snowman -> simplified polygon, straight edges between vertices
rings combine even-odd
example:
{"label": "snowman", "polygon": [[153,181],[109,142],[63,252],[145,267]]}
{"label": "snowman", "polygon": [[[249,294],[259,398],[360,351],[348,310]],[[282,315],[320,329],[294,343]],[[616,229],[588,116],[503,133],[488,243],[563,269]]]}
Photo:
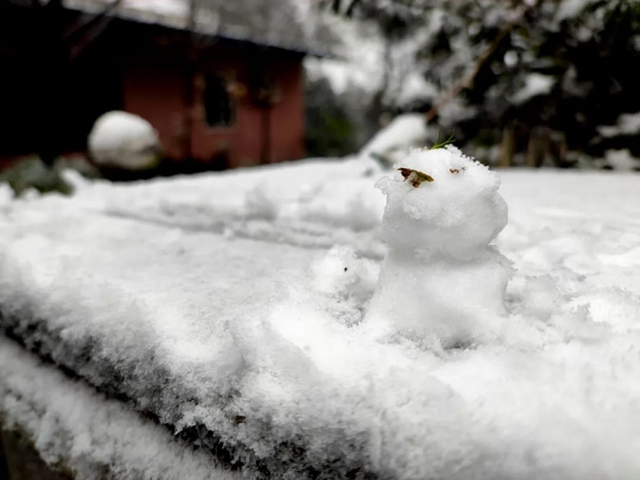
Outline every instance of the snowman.
{"label": "snowman", "polygon": [[472,345],[498,335],[506,314],[504,303],[505,288],[512,272],[510,262],[490,244],[507,223],[507,205],[498,192],[500,180],[497,174],[463,154],[455,147],[449,145],[439,148],[413,150],[390,175],[382,178],[376,185],[388,197],[382,224],[382,235],[389,251],[382,266],[378,286],[365,319],[366,324],[384,336],[404,336],[420,342],[436,343],[445,348]]}

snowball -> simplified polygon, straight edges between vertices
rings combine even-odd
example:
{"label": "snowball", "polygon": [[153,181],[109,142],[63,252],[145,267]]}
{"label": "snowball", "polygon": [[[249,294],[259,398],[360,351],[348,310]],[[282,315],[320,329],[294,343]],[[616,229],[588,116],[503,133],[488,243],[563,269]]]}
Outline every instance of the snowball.
{"label": "snowball", "polygon": [[113,167],[134,170],[141,170],[152,168],[157,165],[161,158],[161,146],[157,133],[149,122],[138,116],[122,111],[112,111],[102,115],[96,121],[89,135],[88,141],[89,153],[96,164],[105,167]]}
{"label": "snowball", "polygon": [[509,261],[488,245],[507,223],[507,205],[497,191],[500,183],[497,175],[452,147],[412,151],[392,175],[380,180],[378,184],[388,198],[383,220],[382,235],[390,251],[381,270],[378,290],[373,299],[366,321],[381,327],[388,332],[398,332],[423,341],[434,336],[444,345],[473,342],[483,337],[495,335],[501,323],[497,317],[505,314],[504,294],[510,274]]}

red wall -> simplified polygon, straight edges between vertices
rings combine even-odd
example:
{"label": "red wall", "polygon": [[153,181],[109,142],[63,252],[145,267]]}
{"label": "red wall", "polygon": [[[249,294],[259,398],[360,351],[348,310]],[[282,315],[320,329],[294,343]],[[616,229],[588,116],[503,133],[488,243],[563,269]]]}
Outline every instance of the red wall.
{"label": "red wall", "polygon": [[[251,84],[250,74],[255,57],[222,51],[213,51],[202,57],[195,80],[196,98],[193,115],[191,151],[194,159],[204,163],[212,161],[225,151],[229,167],[233,167],[296,159],[304,156],[304,112],[301,56],[287,53],[271,54],[268,59],[260,58],[260,62],[267,65],[274,82],[277,102],[266,108],[256,103]],[[182,136],[186,111],[184,104],[184,74],[179,62],[160,57],[150,61],[148,56],[143,65],[138,62],[126,69],[124,77],[123,109],[148,119],[157,130],[168,157],[177,160],[185,159]],[[213,128],[206,124],[203,103],[204,77],[205,73],[213,73],[225,78],[234,86],[232,100],[234,111],[234,121],[229,127]],[[269,152],[265,160],[265,132],[269,132]],[[265,115],[269,122],[269,127],[265,129]]]}
{"label": "red wall", "polygon": [[181,136],[183,129],[184,107],[182,81],[182,71],[179,67],[166,64],[161,66],[141,66],[129,67],[124,74],[123,103],[123,109],[140,116],[149,121],[158,132],[166,155],[171,158],[182,158]]}
{"label": "red wall", "polygon": [[287,62],[282,60],[276,63],[276,71],[280,73],[276,81],[278,89],[282,92],[281,100],[270,113],[271,127],[271,158],[275,161],[298,159],[304,157],[304,106],[303,71],[301,62]]}

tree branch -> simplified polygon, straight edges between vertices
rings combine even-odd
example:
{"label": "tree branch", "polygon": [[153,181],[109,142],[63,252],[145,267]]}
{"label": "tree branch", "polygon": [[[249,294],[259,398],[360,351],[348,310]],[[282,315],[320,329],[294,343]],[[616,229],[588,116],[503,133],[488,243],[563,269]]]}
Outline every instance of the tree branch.
{"label": "tree branch", "polygon": [[[68,47],[69,55],[68,57],[69,61],[73,61],[91,44],[105,31],[108,25],[113,19],[112,15],[121,4],[123,0],[114,0],[101,12],[93,16],[87,21],[80,24],[63,36],[62,41],[71,43],[72,45]],[[81,36],[76,42],[73,38],[79,35]]]}
{"label": "tree branch", "polygon": [[107,16],[115,12],[122,2],[122,0],[114,0],[114,1],[106,5],[102,11],[93,15],[89,15],[87,20],[83,22],[79,22],[68,31],[62,38],[63,42],[71,41],[78,35],[84,35],[84,32],[91,28],[95,25],[100,23]]}
{"label": "tree branch", "polygon": [[427,122],[430,122],[440,111],[445,106],[454,99],[465,89],[471,88],[477,76],[482,69],[490,60],[501,45],[505,38],[507,38],[517,25],[519,25],[525,17],[537,7],[544,0],[534,0],[530,3],[525,3],[515,17],[499,31],[495,38],[479,58],[472,72],[468,76],[464,77],[440,98],[436,104],[425,114]]}

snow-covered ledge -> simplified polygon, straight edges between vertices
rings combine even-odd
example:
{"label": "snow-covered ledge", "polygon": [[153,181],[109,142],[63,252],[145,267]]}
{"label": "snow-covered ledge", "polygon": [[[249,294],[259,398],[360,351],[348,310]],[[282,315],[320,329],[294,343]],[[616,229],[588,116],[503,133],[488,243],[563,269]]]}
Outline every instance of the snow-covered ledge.
{"label": "snow-covered ledge", "polygon": [[[371,297],[383,298],[377,279],[394,259],[382,263],[393,229],[381,227],[386,198],[373,186],[382,173],[362,161],[309,160],[290,165],[123,185],[88,183],[70,176],[78,191],[74,197],[45,196],[11,200],[0,192],[0,327],[6,338],[0,338],[0,417],[26,431],[44,459],[53,464],[63,461],[78,478],[94,478],[109,467],[117,478],[185,478],[181,466],[190,478],[224,478],[242,474],[249,478],[483,478],[633,478],[640,469],[638,454],[640,346],[640,232],[634,219],[640,215],[640,194],[636,176],[578,172],[503,172],[500,192],[509,206],[509,224],[491,245],[487,245],[503,224],[501,207],[483,209],[464,194],[487,192],[495,201],[496,177],[467,164],[437,163],[432,170],[420,152],[391,174],[387,188],[413,195],[419,204],[445,190],[452,200],[424,207],[440,209],[430,227],[488,228],[479,247],[461,256],[457,234],[443,244],[462,264],[490,259],[497,270],[479,276],[477,290],[457,293],[451,311],[464,312],[463,333],[449,338],[436,328],[415,336],[413,325],[369,318]],[[446,322],[440,303],[450,296],[455,268],[443,269],[442,298],[431,288],[418,291],[425,321]],[[419,254],[410,265],[407,278],[423,278],[435,257]],[[491,293],[496,296],[476,310],[466,307]],[[510,267],[494,249],[513,262],[514,275],[502,292]],[[457,195],[453,181],[465,187]]]}

